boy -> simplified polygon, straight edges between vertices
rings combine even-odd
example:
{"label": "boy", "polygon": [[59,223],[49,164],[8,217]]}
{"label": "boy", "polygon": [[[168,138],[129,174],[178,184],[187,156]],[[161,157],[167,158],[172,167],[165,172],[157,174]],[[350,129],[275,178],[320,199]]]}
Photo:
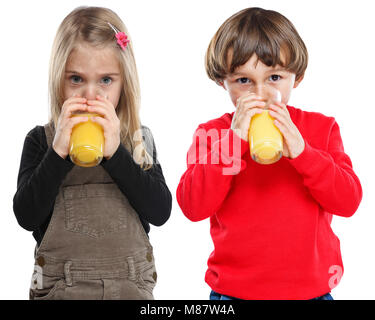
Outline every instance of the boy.
{"label": "boy", "polygon": [[[302,80],[307,66],[308,54],[305,45],[290,21],[277,12],[258,8],[248,8],[237,13],[224,22],[211,41],[206,54],[206,69],[208,76],[228,92],[237,111],[199,125],[188,153],[187,171],[182,176],[176,192],[178,202],[185,216],[194,222],[210,217],[211,233],[215,248],[209,258],[205,280],[211,288],[210,299],[333,299],[328,292],[339,283],[343,270],[339,241],[330,226],[333,214],[349,218],[355,213],[362,198],[362,189],[358,178],[353,170],[350,158],[345,154],[338,125],[334,118],[315,112],[307,112],[287,105],[292,89],[297,87]],[[252,116],[263,111],[265,106],[259,87],[272,86],[281,91],[282,101],[270,106],[270,115],[275,119],[274,123],[283,135],[283,156],[278,162],[268,165],[258,164],[250,158],[248,135],[249,127]],[[230,171],[231,159],[238,167]],[[249,94],[250,90],[258,94]],[[196,157],[197,146],[199,153]]]}

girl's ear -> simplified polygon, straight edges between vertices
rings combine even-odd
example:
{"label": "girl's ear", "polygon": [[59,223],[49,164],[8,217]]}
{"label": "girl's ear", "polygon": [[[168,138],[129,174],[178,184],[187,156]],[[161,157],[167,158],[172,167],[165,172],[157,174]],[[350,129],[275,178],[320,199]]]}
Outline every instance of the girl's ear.
{"label": "girl's ear", "polygon": [[296,79],[293,87],[293,88],[297,88],[298,86],[302,81],[304,77],[304,74],[302,74],[297,81]]}

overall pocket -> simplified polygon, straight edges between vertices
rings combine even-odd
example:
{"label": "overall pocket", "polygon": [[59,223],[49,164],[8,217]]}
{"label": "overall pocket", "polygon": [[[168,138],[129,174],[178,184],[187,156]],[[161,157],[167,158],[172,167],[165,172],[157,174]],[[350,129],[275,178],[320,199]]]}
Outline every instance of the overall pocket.
{"label": "overall pocket", "polygon": [[157,282],[157,274],[155,264],[152,263],[145,266],[143,269],[139,270],[138,279],[140,286],[145,289],[151,293],[152,293],[153,290]]}
{"label": "overall pocket", "polygon": [[[36,284],[36,281],[33,281],[30,288],[29,297],[30,300],[54,300],[63,299],[66,286],[65,280],[60,277],[44,275],[40,274],[38,276],[38,284]],[[35,271],[34,274],[35,276]]]}
{"label": "overall pocket", "polygon": [[66,230],[86,235],[95,238],[99,238],[109,234],[118,232],[124,230],[127,226],[127,213],[129,205],[126,198],[119,189],[116,184],[112,183],[106,184],[88,184],[73,186],[68,186],[63,188],[63,193],[65,209],[65,226]]}
{"label": "overall pocket", "polygon": [[153,253],[150,249],[146,251],[133,257],[128,258],[128,262],[130,271],[130,279],[133,279],[137,287],[144,290],[148,291],[152,295],[153,290],[157,282],[157,274],[155,265],[155,261]]}

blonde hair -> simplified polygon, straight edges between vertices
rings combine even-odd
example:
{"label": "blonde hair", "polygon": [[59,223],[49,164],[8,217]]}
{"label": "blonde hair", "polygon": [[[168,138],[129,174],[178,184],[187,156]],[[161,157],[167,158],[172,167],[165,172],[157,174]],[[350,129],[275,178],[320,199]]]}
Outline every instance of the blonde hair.
{"label": "blonde hair", "polygon": [[[208,47],[205,57],[205,66],[208,77],[219,84],[228,74],[233,73],[236,68],[246,63],[254,53],[257,55],[258,59],[268,66],[274,66],[279,65],[296,74],[296,81],[303,76],[308,64],[308,54],[306,46],[293,25],[286,17],[275,11],[262,9],[257,7],[242,10],[228,18],[221,26],[212,39]],[[281,57],[280,50],[285,54],[286,61],[281,61]],[[229,51],[233,53],[230,61],[228,61],[228,55]]]}
{"label": "blonde hair", "polygon": [[[122,21],[116,13],[109,9],[100,7],[94,7],[80,6],[67,15],[60,25],[57,31],[52,48],[49,70],[49,100],[51,111],[50,120],[56,128],[61,109],[64,102],[63,85],[66,63],[71,53],[81,42],[85,42],[91,45],[99,48],[110,47],[116,48],[115,52],[118,56],[123,84],[119,101],[116,111],[121,127],[120,138],[124,145],[133,155],[134,160],[145,170],[152,168],[152,158],[147,152],[140,136],[141,126],[139,115],[140,101],[140,91],[138,75],[132,46],[132,42],[126,27]],[[122,50],[117,44],[114,31],[108,24],[109,21],[114,27],[128,35],[130,41],[127,45],[126,49]]]}

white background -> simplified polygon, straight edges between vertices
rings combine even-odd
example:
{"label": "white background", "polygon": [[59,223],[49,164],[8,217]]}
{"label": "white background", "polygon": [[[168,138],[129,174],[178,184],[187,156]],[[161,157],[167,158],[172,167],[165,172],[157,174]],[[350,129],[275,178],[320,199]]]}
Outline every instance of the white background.
{"label": "white background", "polygon": [[141,82],[142,98],[141,119],[153,132],[162,168],[173,197],[173,208],[170,220],[162,227],[151,227],[150,238],[154,247],[159,278],[154,293],[156,299],[208,299],[210,290],[204,281],[207,259],[213,247],[209,232],[209,220],[194,223],[185,218],[178,206],[175,193],[180,178],[186,168],[185,159],[194,131],[199,124],[235,110],[226,92],[206,77],[204,66],[204,54],[210,40],[218,28],[229,16],[246,7],[257,6],[278,11],[291,20],[304,40],[309,51],[310,60],[304,81],[293,93],[289,104],[307,111],[315,111],[335,117],[340,127],[346,153],[350,156],[355,171],[361,181],[364,193],[360,207],[352,218],[333,217],[332,228],[340,239],[345,270],[341,283],[332,292],[335,299],[374,299],[375,241],[374,168],[374,82],[374,33],[373,1],[287,1],[268,0],[256,1],[83,1],[34,1],[2,1],[0,12],[1,52],[0,67],[1,73],[0,82],[2,115],[0,128],[2,140],[0,209],[1,281],[0,299],[27,299],[33,266],[34,238],[17,224],[12,208],[12,200],[16,191],[19,162],[26,133],[34,127],[46,123],[48,115],[48,65],[52,43],[58,26],[66,15],[78,5],[106,6],[115,11],[125,22],[132,38]]}

